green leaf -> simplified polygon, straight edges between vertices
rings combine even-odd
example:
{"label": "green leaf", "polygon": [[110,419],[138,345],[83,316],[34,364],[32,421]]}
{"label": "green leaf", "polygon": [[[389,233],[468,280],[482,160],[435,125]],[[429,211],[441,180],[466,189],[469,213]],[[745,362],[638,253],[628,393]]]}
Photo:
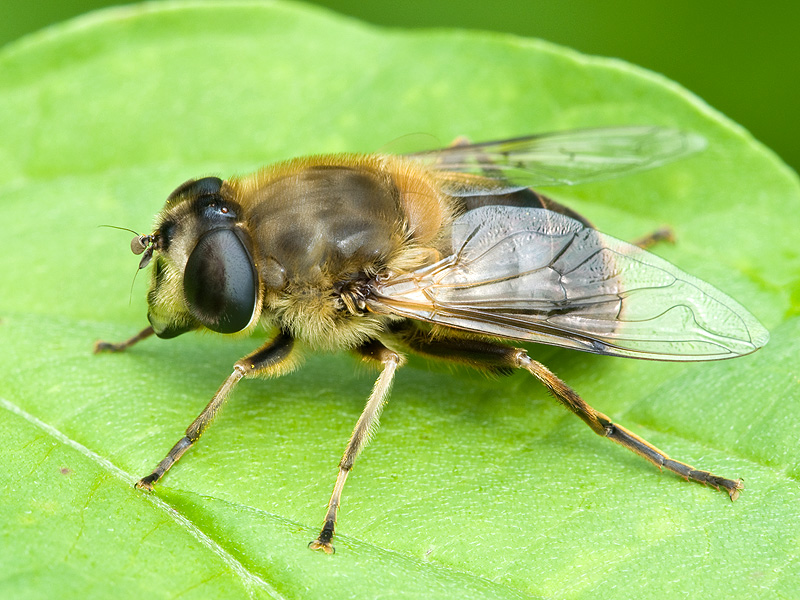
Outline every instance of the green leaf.
{"label": "green leaf", "polygon": [[[800,587],[800,449],[796,358],[800,349],[800,187],[796,176],[747,133],[671,82],[622,62],[588,57],[538,41],[470,32],[381,30],[305,7],[280,3],[154,3],[99,13],[25,39],[0,53],[0,173],[6,253],[0,302],[0,424],[4,478],[0,508],[0,596],[6,598],[378,598],[757,598],[794,596]],[[320,528],[339,458],[375,377],[346,355],[310,356],[303,371],[277,380],[243,382],[220,418],[150,497],[131,487],[159,461],[229,373],[232,363],[264,340],[188,334],[170,341],[149,340],[120,355],[91,355],[94,339],[124,339],[145,325],[145,276],[129,290],[138,259],[129,254],[127,233],[97,227],[105,223],[145,231],[169,191],[190,176],[244,173],[270,161],[311,153],[376,150],[407,133],[426,132],[445,144],[460,134],[481,140],[559,129],[622,124],[657,124],[699,132],[710,142],[704,153],[653,171],[603,183],[547,191],[617,237],[636,238],[667,222],[675,229],[679,243],[654,250],[740,300],[772,330],[771,344],[752,356],[720,363],[670,364],[607,358],[548,348],[531,349],[592,404],[679,459],[747,482],[739,501],[679,479],[593,434],[522,373],[498,381],[430,366],[416,358],[400,372],[380,430],[347,481],[333,558],[305,548]]]}

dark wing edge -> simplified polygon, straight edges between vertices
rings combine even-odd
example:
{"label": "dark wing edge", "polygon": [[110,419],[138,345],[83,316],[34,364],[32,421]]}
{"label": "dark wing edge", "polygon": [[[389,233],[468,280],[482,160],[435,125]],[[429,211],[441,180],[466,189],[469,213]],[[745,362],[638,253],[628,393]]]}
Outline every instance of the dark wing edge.
{"label": "dark wing edge", "polygon": [[754,316],[729,296],[651,253],[590,228],[569,217],[545,209],[489,206],[470,211],[456,220],[451,231],[453,253],[437,263],[415,272],[386,277],[373,282],[369,303],[370,309],[491,336],[558,346],[606,355],[666,361],[702,361],[726,359],[751,353],[766,344],[770,335]]}
{"label": "dark wing edge", "polygon": [[[654,126],[623,126],[602,128],[570,130],[482,143],[457,145],[436,150],[406,154],[405,157],[421,162],[438,171],[477,175],[496,180],[493,193],[528,187],[542,187],[558,185],[571,185],[609,179],[651,169],[703,150],[707,145],[705,138],[696,133]],[[461,196],[464,181],[453,177],[451,194]]]}

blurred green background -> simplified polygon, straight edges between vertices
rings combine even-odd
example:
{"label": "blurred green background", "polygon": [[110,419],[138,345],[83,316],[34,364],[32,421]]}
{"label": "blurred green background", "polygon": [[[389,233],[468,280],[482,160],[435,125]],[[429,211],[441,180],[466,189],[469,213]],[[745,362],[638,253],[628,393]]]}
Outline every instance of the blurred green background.
{"label": "blurred green background", "polygon": [[[800,171],[800,149],[795,141],[798,131],[797,105],[800,98],[800,52],[797,41],[800,30],[800,3],[788,1],[720,4],[681,0],[663,3],[622,0],[601,1],[593,0],[517,0],[499,3],[446,0],[317,0],[313,3],[372,23],[407,28],[446,27],[500,31],[549,40],[591,54],[620,58],[663,74],[686,87],[749,130],[795,169]],[[20,0],[0,0],[0,46],[23,35],[90,10],[122,3],[111,0],[41,0],[34,4]]]}

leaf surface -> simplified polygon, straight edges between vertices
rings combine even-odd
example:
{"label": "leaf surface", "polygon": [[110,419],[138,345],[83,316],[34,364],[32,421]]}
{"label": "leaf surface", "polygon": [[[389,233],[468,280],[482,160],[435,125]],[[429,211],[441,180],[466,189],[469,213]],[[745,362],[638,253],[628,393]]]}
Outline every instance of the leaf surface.
{"label": "leaf surface", "polygon": [[[0,53],[0,178],[6,238],[0,313],[0,424],[5,481],[0,490],[0,597],[129,598],[540,598],[790,598],[800,586],[798,351],[800,343],[800,263],[795,238],[800,226],[800,188],[796,175],[741,129],[671,82],[622,62],[592,58],[534,40],[470,32],[381,30],[299,5],[276,3],[203,3],[147,4],[103,12],[31,36]],[[273,161],[314,152],[374,151],[408,133],[425,132],[445,144],[460,134],[485,141],[546,130],[649,123],[696,131],[710,142],[704,153],[656,170],[613,181],[545,190],[618,238],[634,239],[668,222],[679,242],[654,251],[738,299],[773,332],[769,346],[751,357],[711,364],[668,364],[607,358],[537,346],[531,351],[598,408],[682,461],[745,480],[747,488],[735,504],[718,492],[687,483],[595,436],[523,373],[497,381],[415,360],[399,373],[381,428],[347,482],[333,558],[305,549],[321,525],[339,458],[375,377],[346,355],[310,356],[303,371],[277,380],[241,383],[222,416],[150,497],[131,487],[159,461],[229,373],[232,363],[264,340],[188,334],[170,341],[150,340],[121,355],[91,355],[94,339],[124,339],[145,325],[145,276],[129,290],[138,259],[130,255],[126,234],[97,227],[106,223],[145,231],[171,189],[190,177],[244,173]]]}

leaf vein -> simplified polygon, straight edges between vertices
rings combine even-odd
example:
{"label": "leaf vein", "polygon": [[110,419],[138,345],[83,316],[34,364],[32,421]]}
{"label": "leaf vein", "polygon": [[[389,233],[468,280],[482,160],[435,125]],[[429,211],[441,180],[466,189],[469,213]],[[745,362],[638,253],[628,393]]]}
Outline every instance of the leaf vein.
{"label": "leaf vein", "polygon": [[[254,588],[258,588],[267,593],[276,600],[287,600],[275,588],[259,576],[249,570],[233,556],[205,533],[186,517],[169,504],[157,497],[152,495],[148,498],[154,505],[168,514],[174,522],[183,528],[199,542],[224,562],[239,578],[247,591],[250,598],[254,598]],[[60,442],[72,448],[113,475],[130,485],[135,481],[135,477],[80,443],[72,439],[56,428],[33,415],[7,399],[0,397],[0,407],[26,420]]]}

